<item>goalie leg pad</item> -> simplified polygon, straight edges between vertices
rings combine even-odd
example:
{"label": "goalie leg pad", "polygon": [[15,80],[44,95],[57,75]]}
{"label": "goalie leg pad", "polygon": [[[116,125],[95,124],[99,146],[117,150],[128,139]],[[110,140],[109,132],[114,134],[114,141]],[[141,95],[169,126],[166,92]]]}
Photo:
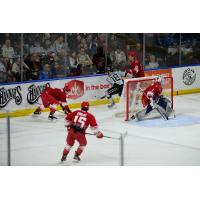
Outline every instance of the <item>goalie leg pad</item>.
{"label": "goalie leg pad", "polygon": [[157,104],[156,109],[160,115],[161,115],[163,119],[168,120],[168,115],[169,117],[168,113],[160,106],[158,105]]}
{"label": "goalie leg pad", "polygon": [[162,108],[164,109],[164,114],[165,112],[168,117],[169,117],[169,116],[173,111],[173,109],[171,107],[171,102],[169,98],[168,100],[168,98],[163,96],[163,97],[160,98],[157,104]]}
{"label": "goalie leg pad", "polygon": [[153,109],[151,105],[148,105],[146,109],[145,115],[146,113],[146,115],[152,111]]}
{"label": "goalie leg pad", "polygon": [[[149,105],[148,107],[147,105],[147,108],[140,111],[136,113],[135,118],[139,121],[140,121],[146,117],[152,112],[153,108]],[[134,116],[130,117],[133,119],[134,119]]]}

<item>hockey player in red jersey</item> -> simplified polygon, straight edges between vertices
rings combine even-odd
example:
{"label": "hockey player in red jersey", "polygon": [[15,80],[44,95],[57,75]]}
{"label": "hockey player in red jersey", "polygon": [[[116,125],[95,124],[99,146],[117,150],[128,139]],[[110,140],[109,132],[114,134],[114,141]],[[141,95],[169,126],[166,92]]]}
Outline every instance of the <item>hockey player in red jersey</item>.
{"label": "hockey player in red jersey", "polygon": [[136,113],[136,115],[134,115],[130,118],[134,119],[137,118],[135,119],[141,120],[150,114],[152,110],[157,110],[158,113],[166,120],[168,120],[169,115],[173,112],[173,109],[171,107],[171,100],[168,98],[162,95],[162,89],[163,91],[162,85],[164,81],[163,77],[159,76],[158,76],[155,81],[154,83],[153,83],[143,91],[142,98],[141,100],[143,105],[144,109]]}
{"label": "hockey player in red jersey", "polygon": [[97,138],[103,138],[103,134],[100,130],[99,132],[98,126],[96,120],[94,116],[88,112],[89,108],[89,102],[82,102],[81,105],[81,110],[77,110],[67,115],[66,120],[66,126],[68,130],[68,134],[66,140],[66,146],[63,151],[63,154],[61,160],[62,162],[66,160],[67,156],[75,142],[76,140],[79,144],[79,145],[78,149],[75,151],[74,160],[76,161],[80,161],[80,157],[79,157],[82,153],[87,143],[86,136],[85,138],[86,129],[88,128],[89,124],[90,126]]}
{"label": "hockey player in red jersey", "polygon": [[66,97],[67,99],[67,94],[70,90],[67,83],[66,83],[63,89],[55,88],[51,88],[53,87],[48,86],[44,89],[40,96],[41,96],[42,102],[43,104],[38,107],[35,111],[34,113],[35,115],[40,114],[41,114],[41,111],[45,108],[50,108],[50,113],[48,118],[51,119],[56,119],[56,116],[55,118],[54,114],[56,111],[59,103],[65,113],[66,114],[72,113],[71,112],[71,110],[70,110],[68,105],[67,104]]}
{"label": "hockey player in red jersey", "polygon": [[131,69],[129,69],[126,71],[128,74],[132,74],[132,77],[135,78],[144,77],[144,70],[142,65],[137,59],[136,52],[132,51],[129,51],[128,54],[128,58],[130,62]]}

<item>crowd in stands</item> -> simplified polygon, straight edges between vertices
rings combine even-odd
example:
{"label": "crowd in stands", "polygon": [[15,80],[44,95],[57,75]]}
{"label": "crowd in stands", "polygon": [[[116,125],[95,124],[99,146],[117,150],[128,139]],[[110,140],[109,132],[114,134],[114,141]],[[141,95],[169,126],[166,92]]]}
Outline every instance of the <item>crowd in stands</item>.
{"label": "crowd in stands", "polygon": [[159,68],[161,67],[179,65],[179,49],[182,51],[181,64],[196,64],[200,63],[199,56],[200,51],[199,46],[200,38],[199,34],[181,34],[181,47],[179,44],[180,38],[180,34],[145,34],[145,59],[143,62],[143,34],[117,34],[91,33],[69,34],[49,33],[39,34],[36,33],[32,34],[0,34],[0,82],[15,82],[44,79],[61,78],[71,76],[75,76],[95,74],[104,74],[106,71],[106,66],[111,66],[117,70],[123,70],[129,65],[127,57],[127,52],[132,49],[136,52],[138,59],[145,67],[145,69]]}

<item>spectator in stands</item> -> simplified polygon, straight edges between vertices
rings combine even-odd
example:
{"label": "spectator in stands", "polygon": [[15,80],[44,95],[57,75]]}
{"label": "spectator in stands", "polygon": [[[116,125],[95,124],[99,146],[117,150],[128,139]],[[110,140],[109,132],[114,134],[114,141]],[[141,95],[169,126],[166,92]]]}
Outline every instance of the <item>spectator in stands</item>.
{"label": "spectator in stands", "polygon": [[77,63],[80,64],[81,64],[82,68],[83,74],[87,74],[87,69],[91,67],[92,63],[92,62],[89,56],[85,51],[85,49],[82,45],[80,48],[80,51],[78,55],[77,56]]}
{"label": "spectator in stands", "polygon": [[41,61],[39,56],[35,53],[33,53],[24,60],[25,64],[30,68],[29,76],[26,78],[33,80],[38,80],[40,71],[41,71]]}
{"label": "spectator in stands", "polygon": [[172,56],[178,53],[178,45],[175,43],[174,43],[168,47],[168,54]]}
{"label": "spectator in stands", "polygon": [[50,40],[45,40],[44,45],[44,52],[47,56],[48,55],[52,53],[55,53],[56,51],[53,45],[52,45]]}
{"label": "spectator in stands", "polygon": [[60,49],[65,49],[65,44],[63,36],[59,36],[55,42],[54,43],[54,47],[57,53],[58,53],[62,50]]}
{"label": "spectator in stands", "polygon": [[50,33],[44,33],[42,39],[42,43],[45,44],[45,41],[48,40],[50,41],[51,35]]}
{"label": "spectator in stands", "polygon": [[92,38],[92,43],[89,44],[88,49],[89,47],[89,52],[87,52],[91,55],[93,55],[97,52],[98,42],[97,44],[98,37],[96,36],[94,36],[93,40]]}
{"label": "spectator in stands", "polygon": [[69,76],[80,76],[82,73],[82,66],[80,64],[78,65],[76,52],[74,51],[73,50],[69,56],[69,64],[70,62],[69,69],[70,69]]}
{"label": "spectator in stands", "polygon": [[79,63],[77,66],[77,68],[70,68],[70,74],[69,72],[68,76],[81,76],[82,74],[82,67]]}
{"label": "spectator in stands", "polygon": [[72,51],[70,55],[69,56],[70,68],[76,68],[77,66],[77,56],[75,51]]}
{"label": "spectator in stands", "polygon": [[59,61],[59,62],[61,65],[65,65],[65,61],[67,60],[67,53],[65,49],[60,49],[60,52],[58,53],[57,54]]}
{"label": "spectator in stands", "polygon": [[115,62],[116,60],[115,67],[117,67],[117,69],[120,69],[122,67],[123,68],[126,64],[127,59],[126,61],[126,56],[124,52],[124,50],[123,52],[121,48],[117,48],[115,52],[115,58],[116,58]]}
{"label": "spectator in stands", "polygon": [[[21,81],[21,72],[20,63],[21,65],[20,61],[21,62],[20,58],[16,58],[18,59],[15,59],[12,65],[11,71],[17,81]],[[25,79],[27,71],[30,71],[29,67],[24,63],[23,64],[23,76]]]}
{"label": "spectator in stands", "polygon": [[11,70],[17,81],[20,81],[21,79],[20,80],[21,76],[20,78],[21,73],[20,68],[20,58],[17,59],[17,61],[16,59],[12,65],[12,69]]}
{"label": "spectator in stands", "polygon": [[2,56],[5,58],[13,58],[15,54],[14,51],[13,47],[11,46],[11,42],[8,38],[5,42],[5,43],[2,48]]}
{"label": "spectator in stands", "polygon": [[31,54],[35,53],[40,54],[44,53],[44,51],[43,47],[40,46],[40,42],[39,41],[35,41],[33,46],[30,48],[30,52]]}
{"label": "spectator in stands", "polygon": [[104,61],[106,61],[106,57],[104,51],[103,52],[103,47],[99,46],[98,48],[97,46],[97,50],[96,54],[93,55],[93,60],[92,58],[93,64],[96,68],[97,72],[97,74],[101,74],[105,73],[106,63],[107,65],[107,67],[111,67],[111,61],[109,55],[107,55],[107,63]]}
{"label": "spectator in stands", "polygon": [[40,71],[39,78],[40,80],[44,79],[48,79],[52,78],[52,74],[50,65],[49,64],[45,64],[42,71]]}
{"label": "spectator in stands", "polygon": [[98,46],[100,46],[104,47],[105,45],[105,35],[106,34],[103,33],[99,34],[97,44],[98,42]]}
{"label": "spectator in stands", "polygon": [[86,39],[82,37],[81,40],[80,44],[78,45],[78,49],[82,49],[80,48],[83,47],[87,53],[88,46],[87,45]]}
{"label": "spectator in stands", "polygon": [[193,51],[193,50],[192,46],[191,41],[187,41],[185,44],[181,45],[181,51],[183,55],[191,54]]}
{"label": "spectator in stands", "polygon": [[77,47],[81,42],[81,40],[82,38],[80,34],[77,34]]}
{"label": "spectator in stands", "polygon": [[86,39],[87,48],[87,52],[90,56],[92,53],[93,39],[92,41],[93,37],[92,39],[92,34],[88,34],[88,35]]}
{"label": "spectator in stands", "polygon": [[13,82],[17,82],[17,81],[14,75],[10,72],[7,74],[7,78],[6,82],[8,83]]}
{"label": "spectator in stands", "polygon": [[149,62],[147,66],[144,68],[147,69],[158,68],[159,66],[158,61],[157,63],[155,55],[150,55],[149,58]]}
{"label": "spectator in stands", "polygon": [[0,61],[0,83],[5,83],[7,78],[7,72],[6,67],[3,62]]}
{"label": "spectator in stands", "polygon": [[109,40],[108,45],[110,50],[116,49],[118,46],[119,45],[115,34],[111,34]]}
{"label": "spectator in stands", "polygon": [[113,50],[111,50],[109,54],[112,64],[113,62],[113,67],[116,62],[115,51]]}
{"label": "spectator in stands", "polygon": [[55,62],[54,68],[53,73],[54,71],[53,76],[55,78],[61,78],[66,77],[66,72],[64,66],[59,63],[60,62]]}

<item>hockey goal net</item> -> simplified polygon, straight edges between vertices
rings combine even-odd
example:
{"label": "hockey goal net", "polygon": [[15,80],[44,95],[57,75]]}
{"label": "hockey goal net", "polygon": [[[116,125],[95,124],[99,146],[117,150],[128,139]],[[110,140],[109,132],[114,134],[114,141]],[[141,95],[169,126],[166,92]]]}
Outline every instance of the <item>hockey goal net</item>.
{"label": "hockey goal net", "polygon": [[[119,102],[117,106],[117,111],[115,115],[117,117],[124,117],[125,121],[128,121],[132,115],[141,110],[144,109],[141,99],[142,97],[143,91],[155,81],[156,77],[157,76],[152,76],[154,77],[144,77],[140,78],[128,79],[124,80],[124,86],[122,94]],[[173,78],[170,76],[164,76],[163,79],[162,87],[163,87],[162,95],[167,96],[171,101],[171,106],[173,109]]]}

